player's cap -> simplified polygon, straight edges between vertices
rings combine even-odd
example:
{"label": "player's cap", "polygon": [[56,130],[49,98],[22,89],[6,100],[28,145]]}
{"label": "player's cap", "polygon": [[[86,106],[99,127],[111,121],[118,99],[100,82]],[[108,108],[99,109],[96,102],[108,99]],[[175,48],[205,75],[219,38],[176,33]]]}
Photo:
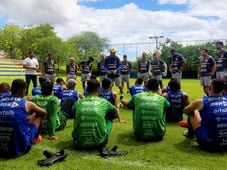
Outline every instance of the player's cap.
{"label": "player's cap", "polygon": [[74,57],[70,57],[70,60],[74,60]]}
{"label": "player's cap", "polygon": [[114,48],[110,48],[110,53],[115,53],[116,51],[116,49]]}

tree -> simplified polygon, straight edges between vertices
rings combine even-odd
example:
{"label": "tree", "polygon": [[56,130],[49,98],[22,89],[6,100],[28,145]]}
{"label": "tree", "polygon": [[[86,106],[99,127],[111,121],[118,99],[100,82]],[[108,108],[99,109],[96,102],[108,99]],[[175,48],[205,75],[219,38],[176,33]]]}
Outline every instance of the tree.
{"label": "tree", "polygon": [[[48,52],[52,53],[58,69],[60,68],[60,66],[64,65],[68,59],[70,54],[73,52],[73,47],[72,47],[68,44],[58,37],[54,31],[54,28],[48,24],[43,24],[33,27],[28,27],[24,29],[22,35],[20,43],[20,49],[23,57],[25,57],[26,56],[28,51],[35,51],[36,54],[40,63],[43,63],[46,58]],[[41,68],[44,64],[40,64]]]}
{"label": "tree", "polygon": [[21,33],[22,29],[18,26],[14,24],[8,24],[4,26],[3,26],[1,30],[0,31],[0,50],[2,50],[6,53],[12,58],[16,58],[16,56],[18,56],[19,51],[18,47],[20,43]]}
{"label": "tree", "polygon": [[83,32],[78,35],[72,37],[67,40],[68,43],[73,46],[76,51],[76,54],[80,61],[81,60],[86,59],[86,58],[91,56],[95,58],[96,62],[98,60],[97,56],[106,48],[108,47],[108,40],[105,38],[100,38],[96,33],[92,32]]}

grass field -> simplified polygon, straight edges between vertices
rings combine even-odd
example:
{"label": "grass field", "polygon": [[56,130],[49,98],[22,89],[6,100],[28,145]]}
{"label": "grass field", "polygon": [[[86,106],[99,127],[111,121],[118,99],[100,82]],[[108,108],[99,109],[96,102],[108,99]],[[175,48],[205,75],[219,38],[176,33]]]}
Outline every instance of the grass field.
{"label": "grass field", "polygon": [[[120,157],[102,158],[97,155],[97,152],[83,152],[74,150],[71,136],[73,121],[71,120],[67,122],[67,126],[64,131],[57,132],[58,140],[56,141],[50,141],[46,139],[46,135],[42,137],[45,138],[38,144],[33,146],[29,153],[19,158],[6,160],[7,159],[0,158],[0,169],[38,169],[40,168],[37,164],[37,160],[45,158],[41,153],[46,149],[55,152],[61,149],[65,149],[68,154],[68,156],[64,162],[58,163],[48,168],[42,168],[43,169],[93,169],[138,169],[195,169],[227,169],[227,153],[211,153],[203,151],[199,149],[195,139],[186,139],[182,134],[185,129],[173,123],[168,123],[165,137],[161,142],[149,143],[136,142],[131,136],[132,126],[131,111],[121,108],[121,115],[127,120],[127,124],[121,124],[117,122],[114,122],[112,132],[107,145],[109,147],[116,145],[118,146],[119,150],[125,150],[129,152],[127,156]],[[198,80],[184,79],[182,82],[182,90],[188,93],[190,100],[202,97],[203,93]],[[0,82],[4,81],[11,82],[13,78],[9,77],[4,78],[0,77]],[[80,92],[82,88],[79,79],[77,87]],[[168,80],[164,80],[164,85],[166,85]],[[124,96],[129,99],[129,94]],[[135,83],[133,79],[131,84]],[[118,91],[115,87],[114,90]]]}

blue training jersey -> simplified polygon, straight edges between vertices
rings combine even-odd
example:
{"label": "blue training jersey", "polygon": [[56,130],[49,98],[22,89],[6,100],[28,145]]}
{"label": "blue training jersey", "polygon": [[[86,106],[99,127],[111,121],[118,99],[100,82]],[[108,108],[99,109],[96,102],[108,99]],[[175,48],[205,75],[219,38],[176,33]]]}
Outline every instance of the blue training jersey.
{"label": "blue training jersey", "polygon": [[205,57],[202,56],[198,59],[200,60],[200,64],[199,69],[200,67],[199,72],[199,76],[202,77],[207,76],[211,76],[211,74],[212,68],[215,63],[215,59],[214,61],[213,57],[209,56]]}
{"label": "blue training jersey", "polygon": [[146,91],[146,88],[144,86],[138,85],[133,85],[135,86],[131,86],[129,89],[129,93],[130,91],[131,96],[133,96],[138,93],[140,93]]}
{"label": "blue training jersey", "polygon": [[141,73],[148,73],[149,71],[150,62],[147,60],[142,60],[142,59],[138,61],[138,72]]}
{"label": "blue training jersey", "polygon": [[37,86],[38,87],[34,87],[32,90],[32,96],[39,95],[41,95],[42,94],[41,89],[41,87]]}
{"label": "blue training jersey", "polygon": [[1,120],[0,127],[0,154],[6,156],[18,156],[22,155],[29,150],[31,146],[33,141],[31,141],[29,135],[28,137],[29,132],[29,128],[28,124],[27,117],[28,114],[26,110],[25,105],[26,100],[12,95],[9,96],[4,98],[5,99],[0,100],[0,122]]}
{"label": "blue training jersey", "polygon": [[110,102],[111,104],[115,105],[115,101],[114,103],[115,99],[114,101],[114,96],[112,91],[106,90],[102,88],[100,88],[100,92],[99,97],[104,98]]}
{"label": "blue training jersey", "polygon": [[218,57],[216,59],[217,66],[216,67],[216,71],[219,72],[227,71],[227,51],[223,50],[221,50],[220,52],[219,50]]}
{"label": "blue training jersey", "polygon": [[60,96],[63,90],[62,85],[58,84],[53,86],[53,91],[54,95],[60,99]]}
{"label": "blue training jersey", "polygon": [[200,110],[201,120],[201,128],[202,126],[204,130],[204,134],[206,134],[206,139],[208,143],[212,144],[216,144],[219,146],[227,147],[227,121],[227,98],[224,96],[207,96],[203,98],[203,107],[201,111]]}
{"label": "blue training jersey", "polygon": [[62,92],[61,93],[60,97],[61,101],[63,101],[69,98],[73,100],[72,101],[74,104],[78,99],[78,92],[72,89],[67,89],[69,90],[65,90]]}
{"label": "blue training jersey", "polygon": [[0,100],[11,95],[11,93],[0,93]]}
{"label": "blue training jersey", "polygon": [[117,73],[115,74],[108,74],[108,77],[111,78],[116,78],[120,76],[121,64],[120,60],[117,56],[113,55],[108,56],[105,60],[105,67],[108,73],[108,71],[118,70],[117,71]]}
{"label": "blue training jersey", "polygon": [[185,99],[183,93],[181,91],[175,92],[168,91],[167,94],[167,98],[170,103],[170,107],[167,109],[166,116],[166,120],[168,121],[177,122],[183,119],[183,111],[185,104]]}
{"label": "blue training jersey", "polygon": [[169,61],[170,64],[172,69],[172,73],[177,73],[175,72],[181,71],[181,66],[182,68],[183,63],[185,63],[185,57],[184,59],[183,55],[179,54],[175,54],[175,55],[170,56]]}

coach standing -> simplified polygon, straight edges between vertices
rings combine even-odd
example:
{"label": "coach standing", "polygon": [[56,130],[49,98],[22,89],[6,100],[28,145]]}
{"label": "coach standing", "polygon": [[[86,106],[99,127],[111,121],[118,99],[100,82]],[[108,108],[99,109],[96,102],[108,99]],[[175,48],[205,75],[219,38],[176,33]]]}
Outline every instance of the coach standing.
{"label": "coach standing", "polygon": [[144,51],[142,54],[142,59],[138,61],[138,74],[137,78],[139,78],[143,79],[145,85],[148,81],[149,79],[149,77],[150,63],[147,59],[147,55]]}
{"label": "coach standing", "polygon": [[34,52],[30,51],[28,54],[28,56],[23,62],[23,68],[25,68],[25,73],[26,85],[27,89],[26,94],[28,94],[28,93],[29,86],[31,79],[33,83],[33,87],[37,87],[37,79],[36,70],[40,69],[39,68],[39,64],[38,61],[35,57]]}
{"label": "coach standing", "polygon": [[97,67],[99,74],[100,79],[100,83],[102,83],[102,81],[106,78],[107,74],[107,71],[105,67],[105,61],[106,55],[105,54],[101,54],[101,60],[102,61],[98,62]]}
{"label": "coach standing", "polygon": [[132,67],[131,64],[127,59],[127,55],[123,55],[123,59],[121,63],[122,67],[121,72],[121,76],[122,90],[124,89],[124,82],[128,83],[127,84],[127,93],[129,93],[130,83],[130,72]]}
{"label": "coach standing", "polygon": [[56,74],[55,69],[55,62],[52,58],[52,54],[50,52],[47,54],[47,58],[44,62],[44,72],[46,81],[51,81],[54,85],[55,81]]}
{"label": "coach standing", "polygon": [[121,83],[120,73],[121,67],[121,63],[120,59],[116,56],[116,49],[114,48],[110,48],[110,54],[105,60],[105,67],[107,71],[107,76],[111,81],[112,83],[115,82],[115,84],[119,89],[122,96],[123,93]]}
{"label": "coach standing", "polygon": [[67,81],[70,79],[72,79],[76,80],[77,71],[77,67],[78,67],[74,62],[74,57],[71,57],[70,59],[70,63],[66,65],[66,69]]}
{"label": "coach standing", "polygon": [[214,58],[212,56],[208,55],[208,50],[206,49],[202,49],[201,52],[201,56],[199,58],[200,61],[198,71],[198,76],[200,80],[201,86],[203,86],[204,93],[205,92],[208,96],[209,87],[211,79],[211,75],[212,77],[215,73],[216,68],[216,64]]}
{"label": "coach standing", "polygon": [[84,60],[79,63],[79,65],[78,65],[81,71],[81,79],[83,88],[85,91],[85,82],[90,80],[90,79],[92,72],[92,63],[94,60],[94,58],[93,57],[89,57],[89,58],[88,60]]}
{"label": "coach standing", "polygon": [[227,51],[224,50],[223,46],[224,46],[223,42],[219,41],[217,42],[216,43],[216,49],[218,50],[218,54],[216,60],[217,65],[216,70],[216,78],[220,78],[221,79],[225,77],[226,75],[227,77]]}
{"label": "coach standing", "polygon": [[176,78],[180,83],[181,77],[182,79],[182,74],[183,66],[185,62],[185,58],[183,57],[184,56],[178,53],[177,54],[175,49],[171,49],[170,53],[171,53],[170,59],[169,62],[169,70],[172,76],[172,78]]}
{"label": "coach standing", "polygon": [[158,52],[154,52],[153,55],[153,59],[151,61],[151,68],[152,78],[154,78],[158,80],[159,82],[160,87],[161,89],[163,88],[162,77],[165,73],[166,71],[166,67],[167,67],[165,62],[164,61],[160,59],[159,54]]}

